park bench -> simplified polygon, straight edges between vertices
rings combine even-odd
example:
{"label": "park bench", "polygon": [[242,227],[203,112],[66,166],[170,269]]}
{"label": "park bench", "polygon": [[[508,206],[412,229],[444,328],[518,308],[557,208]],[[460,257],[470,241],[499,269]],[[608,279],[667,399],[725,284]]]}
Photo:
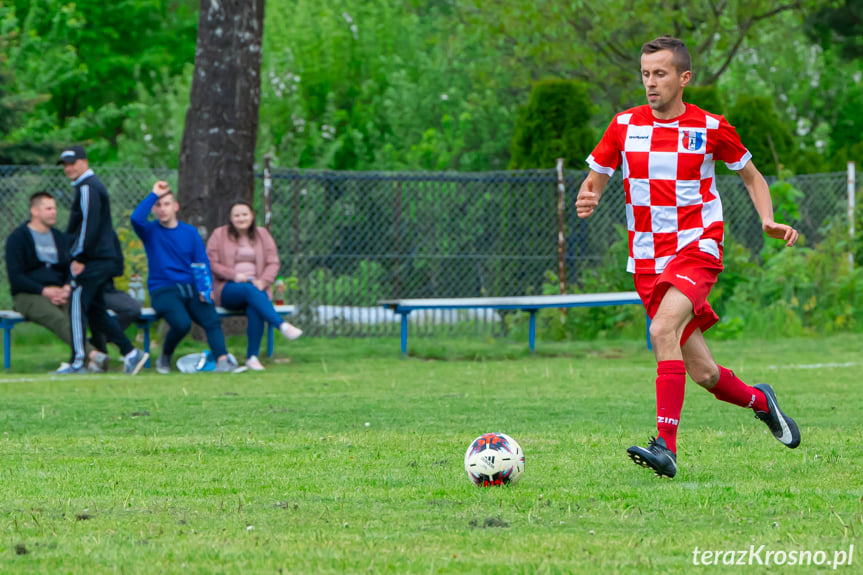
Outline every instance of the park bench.
{"label": "park bench", "polygon": [[[0,327],[4,334],[4,368],[8,370],[11,366],[11,332],[16,325],[28,321],[20,313],[10,310],[0,310]],[[150,350],[151,327],[160,318],[153,308],[143,308],[139,317],[136,321],[136,325],[139,329],[143,329],[144,340],[143,345],[144,350]],[[274,348],[274,326],[267,324],[267,357],[272,357]],[[275,310],[282,318],[295,313],[295,307],[291,305],[275,305]],[[228,310],[218,306],[216,310],[220,317],[240,316],[245,315],[244,311]],[[146,366],[150,366],[149,359]]]}
{"label": "park bench", "polygon": [[[618,305],[643,305],[636,291],[625,292],[561,295],[502,297],[409,299],[384,300],[378,301],[380,305],[400,316],[401,324],[401,353],[407,355],[408,317],[411,312],[421,310],[479,309],[510,310],[525,311],[529,313],[529,347],[531,352],[535,352],[536,326],[536,312],[541,309],[552,308],[592,307]],[[650,321],[648,317],[647,345],[650,350],[649,327]]]}

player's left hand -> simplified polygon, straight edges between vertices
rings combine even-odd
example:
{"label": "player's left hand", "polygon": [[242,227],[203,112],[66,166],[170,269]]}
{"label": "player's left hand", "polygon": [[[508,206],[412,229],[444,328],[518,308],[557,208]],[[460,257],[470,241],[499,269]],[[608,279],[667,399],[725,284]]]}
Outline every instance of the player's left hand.
{"label": "player's left hand", "polygon": [[85,268],[85,264],[77,261],[73,261],[71,265],[71,269],[73,276],[80,276],[83,272]]}
{"label": "player's left hand", "polygon": [[784,240],[787,247],[791,247],[797,242],[799,234],[795,229],[790,226],[773,222],[763,222],[762,227],[766,235],[772,238],[777,239]]}

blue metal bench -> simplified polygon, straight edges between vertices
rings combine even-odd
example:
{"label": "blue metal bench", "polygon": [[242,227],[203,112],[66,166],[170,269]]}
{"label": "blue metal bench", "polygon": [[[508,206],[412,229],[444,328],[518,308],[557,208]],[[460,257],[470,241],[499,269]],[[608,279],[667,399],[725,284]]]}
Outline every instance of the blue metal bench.
{"label": "blue metal bench", "polygon": [[[529,345],[531,352],[535,352],[536,326],[536,312],[541,309],[551,308],[591,307],[617,305],[643,305],[636,291],[626,292],[563,295],[503,297],[471,298],[447,298],[382,300],[378,304],[400,316],[401,324],[401,353],[407,355],[408,317],[411,312],[419,310],[454,309],[475,309],[516,310],[529,312]],[[650,321],[648,317],[647,347],[651,348],[649,333]]]}
{"label": "blue metal bench", "polygon": [[[0,327],[3,331],[4,337],[4,368],[8,370],[11,366],[11,333],[14,327],[20,323],[28,321],[20,313],[9,310],[0,310]],[[151,336],[150,331],[153,324],[160,319],[158,315],[153,308],[144,308],[136,322],[137,327],[143,330],[144,337],[143,348],[149,351]],[[274,349],[274,326],[267,323],[267,357],[272,357]],[[295,313],[295,307],[291,305],[276,305],[275,310],[282,318]],[[246,312],[229,310],[221,307],[216,307],[219,317],[242,316]],[[145,367],[150,367],[149,359]]]}

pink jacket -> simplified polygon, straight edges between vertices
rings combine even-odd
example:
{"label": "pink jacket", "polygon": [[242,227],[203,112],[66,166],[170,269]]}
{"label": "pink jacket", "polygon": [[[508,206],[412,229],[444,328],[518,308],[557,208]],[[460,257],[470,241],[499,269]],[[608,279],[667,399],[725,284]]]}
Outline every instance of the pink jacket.
{"label": "pink jacket", "polygon": [[[220,226],[214,230],[208,240],[206,249],[210,262],[214,281],[213,298],[216,305],[221,305],[221,293],[226,281],[232,281],[235,276],[234,266],[237,244],[228,236],[228,226]],[[256,227],[254,244],[255,256],[256,277],[263,281],[268,295],[272,300],[272,291],[271,286],[276,278],[280,265],[277,247],[270,233],[264,228]]]}

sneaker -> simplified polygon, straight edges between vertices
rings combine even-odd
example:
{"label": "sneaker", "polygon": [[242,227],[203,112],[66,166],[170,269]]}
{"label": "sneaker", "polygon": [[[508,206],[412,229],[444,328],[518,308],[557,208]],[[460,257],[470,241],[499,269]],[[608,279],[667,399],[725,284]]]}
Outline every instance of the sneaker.
{"label": "sneaker", "polygon": [[102,374],[106,372],[100,367],[98,363],[91,361],[87,365],[87,369],[88,373],[93,374]]}
{"label": "sneaker", "polygon": [[246,359],[246,367],[251,370],[256,371],[262,371],[265,369],[257,356],[252,356]]}
{"label": "sneaker", "polygon": [[755,417],[765,423],[778,441],[792,449],[797,447],[800,443],[801,439],[801,435],[797,424],[780,410],[777,403],[775,393],[770,385],[761,383],[753,386],[764,394],[767,400],[768,406],[768,412],[755,411]]}
{"label": "sneaker", "polygon": [[158,374],[169,374],[171,370],[171,356],[162,354],[157,360],[155,368]]}
{"label": "sneaker", "polygon": [[62,363],[55,373],[61,375],[85,375],[89,373],[87,368],[83,366],[77,367],[67,363]]}
{"label": "sneaker", "polygon": [[124,373],[133,376],[139,373],[139,372],[149,358],[149,353],[144,352],[137,349],[134,350],[124,357]]}
{"label": "sneaker", "polygon": [[287,322],[283,322],[279,329],[283,336],[290,340],[295,340],[299,338],[303,333],[303,331],[295,326]]}
{"label": "sneaker", "polygon": [[651,438],[647,448],[637,446],[633,446],[627,449],[627,453],[632,460],[638,465],[652,469],[658,477],[665,477],[673,478],[677,473],[676,454],[668,448],[663,438],[659,438]]}
{"label": "sneaker", "polygon": [[236,359],[230,354],[226,355],[228,356],[223,357],[217,361],[216,365],[215,372],[222,373],[233,372],[238,365]]}
{"label": "sneaker", "polygon": [[88,363],[88,370],[92,373],[103,373],[107,372],[110,358],[107,354],[97,351],[90,359]]}

